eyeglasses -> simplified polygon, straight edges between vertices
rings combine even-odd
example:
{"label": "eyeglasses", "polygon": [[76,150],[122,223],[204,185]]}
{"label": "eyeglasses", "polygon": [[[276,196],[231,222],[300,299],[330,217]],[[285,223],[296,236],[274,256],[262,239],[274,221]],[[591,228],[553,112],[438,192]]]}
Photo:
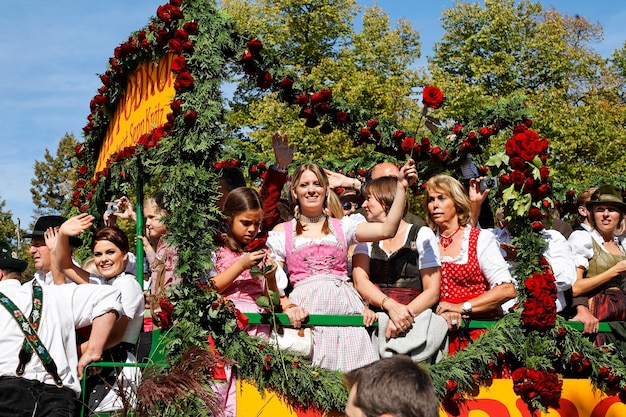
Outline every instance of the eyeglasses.
{"label": "eyeglasses", "polygon": [[351,208],[354,208],[354,210],[358,210],[360,207],[360,205],[358,203],[352,202],[346,202],[342,203],[343,210],[347,210],[346,211],[353,209]]}

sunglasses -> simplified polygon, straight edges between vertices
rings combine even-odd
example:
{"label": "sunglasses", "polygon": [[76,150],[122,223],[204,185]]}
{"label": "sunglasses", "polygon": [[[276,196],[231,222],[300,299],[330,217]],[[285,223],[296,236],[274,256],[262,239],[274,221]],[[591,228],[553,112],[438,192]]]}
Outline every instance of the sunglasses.
{"label": "sunglasses", "polygon": [[343,210],[345,210],[347,211],[352,209],[353,207],[356,211],[357,210],[361,207],[360,206],[358,203],[350,202],[345,202],[343,203],[342,204]]}

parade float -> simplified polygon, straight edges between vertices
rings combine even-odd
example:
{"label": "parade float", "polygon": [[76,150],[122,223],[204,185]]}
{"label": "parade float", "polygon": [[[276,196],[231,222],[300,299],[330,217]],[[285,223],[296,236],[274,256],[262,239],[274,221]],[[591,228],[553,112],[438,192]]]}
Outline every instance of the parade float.
{"label": "parade float", "polygon": [[[156,184],[168,197],[168,243],[178,248],[178,272],[184,279],[160,301],[162,325],[153,348],[154,356],[137,391],[139,403],[124,413],[146,415],[212,415],[218,411],[209,383],[221,373],[225,364],[234,365],[240,380],[237,416],[297,416],[340,415],[347,399],[341,373],[312,366],[309,361],[242,332],[247,323],[287,322],[285,315],[270,313],[258,317],[239,314],[233,304],[202,282],[210,260],[215,233],[210,226],[219,220],[216,168],[226,163],[241,166],[248,173],[261,173],[272,160],[231,160],[223,146],[224,134],[222,126],[226,109],[222,86],[235,74],[249,87],[293,107],[307,127],[329,133],[338,129],[349,133],[356,146],[370,146],[382,159],[401,161],[411,157],[417,161],[421,182],[437,172],[459,176],[461,167],[472,157],[481,173],[500,179],[494,203],[514,226],[515,244],[521,250],[515,272],[519,280],[519,307],[498,322],[467,322],[468,327],[489,329],[468,348],[429,367],[442,407],[441,416],[619,416],[626,412],[620,400],[626,393],[626,369],[618,351],[595,347],[575,326],[556,315],[554,278],[542,257],[545,243],[538,234],[555,205],[549,174],[550,151],[548,140],[534,131],[523,97],[508,97],[462,121],[443,121],[439,118],[445,95],[435,86],[424,87],[420,123],[429,129],[405,133],[377,115],[347,105],[329,89],[298,82],[298,76],[281,67],[279,55],[268,50],[254,35],[237,33],[232,20],[212,1],[173,0],[159,7],[153,19],[116,48],[101,79],[102,85],[90,104],[91,112],[84,130],[84,142],[76,146],[76,169],[79,175],[71,202],[77,212],[89,212],[99,218],[106,201],[123,193],[134,192],[140,214],[144,184]],[[361,317],[311,317],[308,325],[362,325]],[[503,145],[501,152],[486,155],[491,140],[498,138]],[[494,379],[495,371],[507,365],[512,373],[510,379]],[[421,189],[419,182],[410,192],[419,196]],[[140,247],[138,276],[142,277]],[[142,233],[142,221],[137,222],[137,233]]]}

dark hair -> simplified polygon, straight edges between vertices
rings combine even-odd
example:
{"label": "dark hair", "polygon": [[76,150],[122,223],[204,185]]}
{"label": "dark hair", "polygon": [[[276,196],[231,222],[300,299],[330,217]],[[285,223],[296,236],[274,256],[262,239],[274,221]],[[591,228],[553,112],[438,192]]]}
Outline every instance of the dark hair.
{"label": "dark hair", "polygon": [[[426,370],[406,356],[397,355],[390,358],[385,358],[349,372],[344,375],[345,383],[349,390],[356,385],[356,390],[354,398],[354,405],[360,408],[367,417],[377,417],[383,414],[389,414],[398,417],[439,417],[438,402],[431,379]],[[383,386],[385,391],[380,391]]]}
{"label": "dark hair", "polygon": [[[246,187],[239,187],[231,191],[228,195],[224,203],[223,214],[227,221],[231,221],[239,213],[249,210],[262,210],[262,205],[260,197],[257,191],[252,188]],[[234,251],[241,251],[240,245],[231,236],[226,236],[225,241],[225,246]]]}
{"label": "dark hair", "polygon": [[149,201],[156,205],[159,209],[169,213],[166,207],[164,202],[165,200],[165,195],[163,191],[157,191],[145,200]]}
{"label": "dark hair", "polygon": [[128,237],[127,237],[126,233],[119,228],[115,226],[109,226],[98,230],[95,233],[92,241],[91,248],[92,252],[98,241],[106,240],[112,243],[116,246],[123,252],[128,253],[130,249]]}
{"label": "dark hair", "polygon": [[217,170],[222,174],[220,178],[223,182],[225,190],[227,193],[232,191],[237,188],[246,187],[246,182],[242,170],[236,167],[227,166],[229,167],[223,167]]}

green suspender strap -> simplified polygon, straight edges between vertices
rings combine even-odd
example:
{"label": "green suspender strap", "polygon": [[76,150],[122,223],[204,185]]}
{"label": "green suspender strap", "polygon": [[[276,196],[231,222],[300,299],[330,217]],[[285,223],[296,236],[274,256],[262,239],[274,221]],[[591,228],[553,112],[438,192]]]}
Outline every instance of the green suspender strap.
{"label": "green suspender strap", "polygon": [[22,347],[19,354],[19,362],[16,374],[21,377],[24,373],[26,364],[31,360],[33,350],[38,355],[46,370],[53,378],[57,387],[63,387],[62,379],[59,377],[56,365],[48,351],[41,341],[37,334],[41,317],[41,313],[43,304],[43,290],[36,280],[33,280],[33,305],[29,321],[25,318],[23,312],[6,296],[0,291],[0,302],[17,322],[25,337]]}

